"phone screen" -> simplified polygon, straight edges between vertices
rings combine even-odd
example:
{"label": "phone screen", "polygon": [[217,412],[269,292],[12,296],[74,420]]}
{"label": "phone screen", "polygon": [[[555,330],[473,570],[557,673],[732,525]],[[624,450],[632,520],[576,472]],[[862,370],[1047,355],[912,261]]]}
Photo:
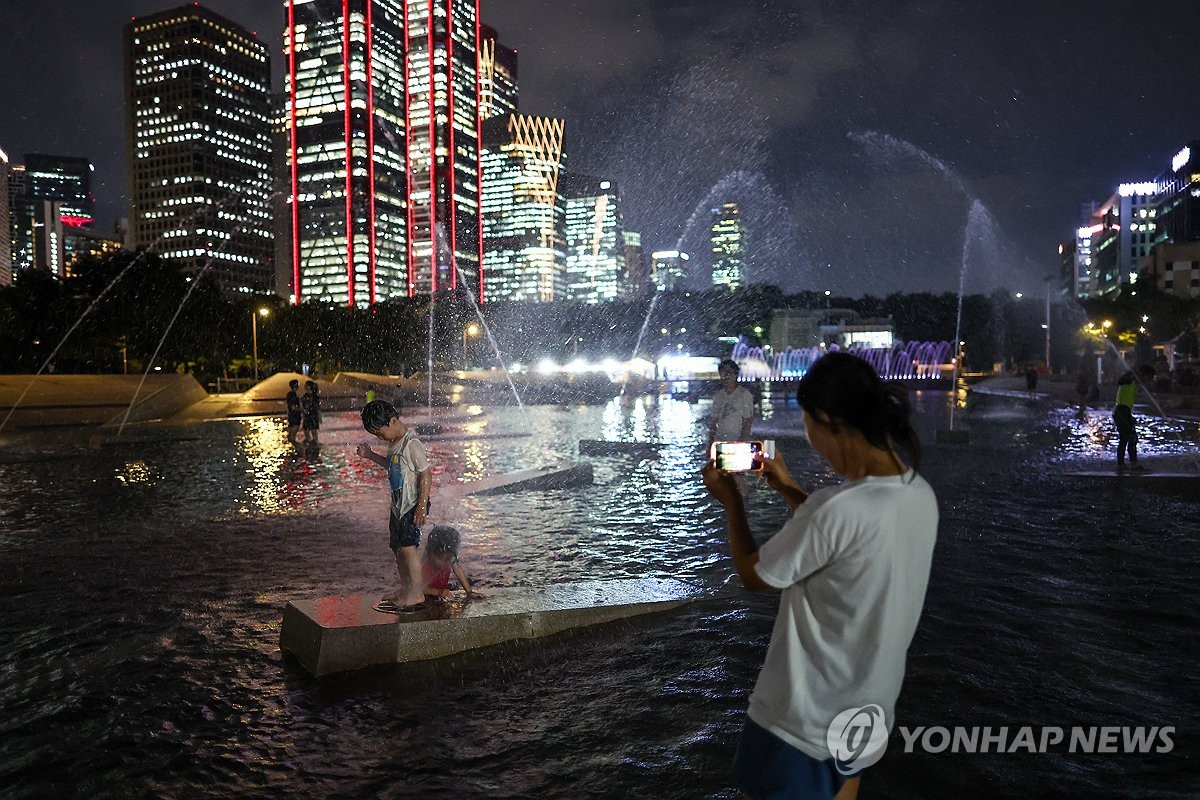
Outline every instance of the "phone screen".
{"label": "phone screen", "polygon": [[761,464],[755,464],[754,456],[763,451],[763,443],[759,441],[734,442],[728,441],[714,442],[710,451],[710,456],[720,470],[735,472],[757,471],[761,468]]}

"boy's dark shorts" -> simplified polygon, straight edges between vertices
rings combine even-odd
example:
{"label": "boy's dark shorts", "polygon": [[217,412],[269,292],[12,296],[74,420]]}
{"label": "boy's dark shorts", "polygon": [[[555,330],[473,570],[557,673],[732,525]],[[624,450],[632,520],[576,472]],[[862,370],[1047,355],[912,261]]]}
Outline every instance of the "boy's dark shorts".
{"label": "boy's dark shorts", "polygon": [[747,717],[738,745],[733,766],[734,780],[746,795],[753,800],[784,800],[788,798],[834,798],[848,778],[837,770],[833,758],[819,761],[797,749]]}
{"label": "boy's dark shorts", "polygon": [[[393,510],[389,515],[390,548],[394,551],[402,547],[419,547],[421,528],[415,523],[416,504],[407,512],[401,516],[397,516]],[[427,500],[426,507],[427,513],[431,503]]]}

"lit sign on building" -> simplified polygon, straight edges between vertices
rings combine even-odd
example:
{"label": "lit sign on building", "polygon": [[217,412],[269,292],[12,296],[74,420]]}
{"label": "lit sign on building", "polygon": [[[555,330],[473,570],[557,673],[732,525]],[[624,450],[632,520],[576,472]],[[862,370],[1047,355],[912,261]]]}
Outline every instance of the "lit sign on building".
{"label": "lit sign on building", "polygon": [[1189,147],[1183,147],[1174,157],[1172,163],[1172,171],[1177,172],[1189,163],[1191,155]]}
{"label": "lit sign on building", "polygon": [[1150,195],[1156,193],[1157,187],[1155,182],[1151,181],[1150,182],[1124,183],[1119,185],[1118,192],[1120,196],[1125,197],[1135,195]]}

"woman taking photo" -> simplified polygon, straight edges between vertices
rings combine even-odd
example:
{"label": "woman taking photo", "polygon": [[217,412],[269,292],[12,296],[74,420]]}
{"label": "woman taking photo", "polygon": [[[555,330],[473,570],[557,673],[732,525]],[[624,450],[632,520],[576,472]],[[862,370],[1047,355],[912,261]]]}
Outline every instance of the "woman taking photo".
{"label": "woman taking photo", "polygon": [[937,503],[929,484],[917,472],[921,447],[912,426],[906,394],[883,383],[869,364],[850,354],[834,352],[819,359],[799,383],[798,397],[809,442],[846,481],[808,494],[796,483],[781,459],[763,459],[763,478],[786,500],[794,513],[779,531],[759,548],[749,529],[743,499],[732,476],[708,462],[702,474],[710,494],[725,507],[730,551],[738,574],[749,590],[781,590],[780,604],[765,661],[753,692],[734,764],[734,777],[748,798],[855,798],[859,771],[881,756],[904,674],[906,655],[923,606],[938,521]]}

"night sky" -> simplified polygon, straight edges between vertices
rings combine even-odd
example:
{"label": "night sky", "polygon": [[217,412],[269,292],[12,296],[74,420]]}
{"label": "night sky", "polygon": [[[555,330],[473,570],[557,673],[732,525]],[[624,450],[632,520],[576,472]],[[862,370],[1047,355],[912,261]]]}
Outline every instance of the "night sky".
{"label": "night sky", "polygon": [[[1011,0],[1004,2],[857,0],[751,2],[733,0],[483,0],[483,20],[497,28],[504,43],[519,50],[522,112],[566,118],[568,168],[616,179],[622,189],[627,228],[643,231],[645,249],[705,249],[709,206],[728,199],[742,202],[752,241],[753,278],[795,289],[827,289],[849,296],[957,288],[969,207],[975,198],[986,208],[968,248],[967,287],[1038,291],[1043,277],[1057,269],[1057,246],[1076,227],[1081,202],[1106,199],[1118,182],[1151,179],[1192,137],[1199,137],[1200,2],[1167,0],[1150,3]],[[0,37],[0,146],[19,161],[25,151],[87,156],[94,162],[98,225],[107,228],[125,210],[121,28],[131,18],[178,5],[147,0],[5,0]],[[282,0],[209,0],[205,5],[256,32],[273,50],[277,86],[281,84]]]}

